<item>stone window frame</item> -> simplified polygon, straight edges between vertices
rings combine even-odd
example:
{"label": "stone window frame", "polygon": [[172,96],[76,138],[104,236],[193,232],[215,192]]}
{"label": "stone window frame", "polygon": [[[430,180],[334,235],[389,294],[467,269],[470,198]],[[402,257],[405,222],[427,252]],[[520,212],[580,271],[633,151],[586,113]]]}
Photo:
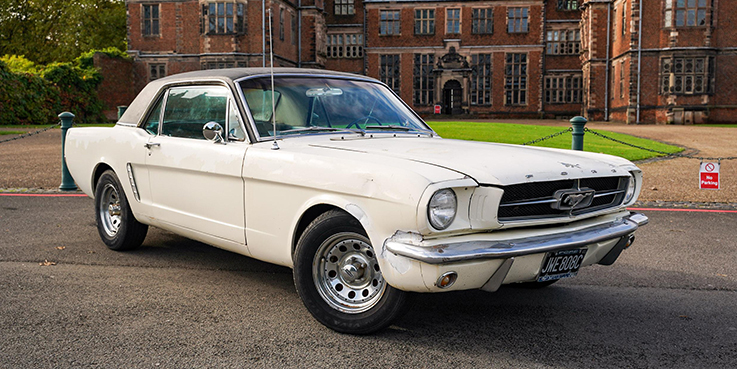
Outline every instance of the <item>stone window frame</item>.
{"label": "stone window frame", "polygon": [[620,62],[619,84],[620,94],[620,99],[624,99],[625,97],[625,67],[625,59]]}
{"label": "stone window frame", "polygon": [[[445,8],[446,19],[445,20],[445,34],[460,35],[462,31],[462,8],[460,7]],[[451,18],[451,12],[457,12],[457,18]]]}
{"label": "stone window frame", "polygon": [[[576,55],[580,54],[581,48],[581,32],[580,28],[552,28],[546,30],[545,41],[546,39],[545,51],[546,55]],[[571,39],[571,34],[573,34],[573,39]]]}
{"label": "stone window frame", "polygon": [[355,15],[355,7],[354,0],[334,0],[334,15],[339,16],[346,16]]}
{"label": "stone window frame", "polygon": [[[415,19],[414,34],[422,36],[435,34],[436,12],[436,8],[415,8]],[[423,29],[428,30],[423,33]]]}
{"label": "stone window frame", "polygon": [[[505,82],[504,86],[505,90],[505,106],[528,106],[529,70],[529,57],[528,53],[505,53]],[[520,57],[515,60],[517,56]]]}
{"label": "stone window frame", "polygon": [[660,58],[659,72],[660,80],[659,95],[666,95],[683,96],[704,95],[711,95],[714,93],[715,71],[715,57],[708,55],[667,55]]}
{"label": "stone window frame", "polygon": [[392,9],[379,10],[379,36],[396,36],[401,35],[401,10]]}
{"label": "stone window frame", "polygon": [[398,95],[400,95],[401,85],[401,58],[400,54],[379,54],[379,80],[384,83]]}
{"label": "stone window frame", "polygon": [[581,2],[583,1],[575,0],[558,0],[557,3],[557,7],[556,7],[558,11],[576,11],[580,10]]}
{"label": "stone window frame", "polygon": [[627,22],[627,17],[626,4],[627,6],[626,0],[622,2],[621,14],[621,33],[623,41],[625,39],[627,27],[626,28]]}
{"label": "stone window frame", "polygon": [[[472,34],[476,34],[480,35],[484,34],[489,35],[493,34],[494,25],[493,18],[493,7],[477,7],[472,9]],[[483,17],[481,14],[483,11]]]}
{"label": "stone window frame", "polygon": [[[710,14],[712,8],[709,1],[705,0],[663,0],[663,24],[664,28],[698,28],[707,27]],[[693,24],[689,24],[689,16],[693,13]],[[679,20],[683,22],[679,25]]]}
{"label": "stone window frame", "polygon": [[[209,1],[202,3],[202,14],[201,33],[207,35],[231,35],[235,34],[240,35],[246,33],[247,10],[246,3],[234,0],[226,1]],[[220,26],[220,20],[222,20],[222,30]],[[228,9],[230,4],[230,16]],[[211,15],[213,8],[215,13]],[[229,32],[229,27],[232,27]]]}
{"label": "stone window frame", "polygon": [[470,105],[475,106],[492,106],[493,59],[493,53],[480,53],[471,55],[470,97]]}
{"label": "stone window frame", "polygon": [[161,78],[165,77],[167,74],[167,63],[159,63],[155,62],[153,63],[148,63],[148,66],[149,82]]}
{"label": "stone window frame", "polygon": [[544,102],[549,105],[562,104],[579,104],[583,103],[583,77],[582,73],[573,73],[561,74],[557,73],[544,76]]}
{"label": "stone window frame", "polygon": [[529,23],[530,7],[507,7],[507,33],[512,34],[518,34],[529,33]]}
{"label": "stone window frame", "polygon": [[435,60],[435,54],[422,54],[416,53],[414,55],[413,72],[413,106],[432,106],[435,102],[435,76],[433,72]]}
{"label": "stone window frame", "polygon": [[363,57],[363,33],[359,32],[341,32],[339,33],[328,33],[326,38],[327,52],[327,58],[345,58],[354,59]]}
{"label": "stone window frame", "polygon": [[[160,4],[156,3],[157,4],[141,4],[141,33],[143,37],[161,37],[161,26],[160,22],[161,14],[161,9]],[[149,17],[147,19],[146,14],[148,8]],[[156,16],[152,15],[155,9]],[[147,33],[147,25],[149,30]]]}

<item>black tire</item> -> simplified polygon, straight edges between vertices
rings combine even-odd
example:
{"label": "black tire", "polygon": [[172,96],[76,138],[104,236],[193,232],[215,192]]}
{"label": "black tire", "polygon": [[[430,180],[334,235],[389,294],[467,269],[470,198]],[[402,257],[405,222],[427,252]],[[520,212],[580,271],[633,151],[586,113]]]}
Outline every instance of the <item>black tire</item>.
{"label": "black tire", "polygon": [[132,213],[124,191],[116,174],[111,170],[107,170],[101,176],[95,189],[95,210],[98,232],[102,240],[108,248],[117,251],[123,251],[135,249],[142,244],[147,234],[148,226],[137,221]]}
{"label": "black tire", "polygon": [[294,258],[294,280],[297,292],[307,309],[320,323],[337,332],[360,335],[373,333],[387,327],[396,319],[406,312],[409,305],[409,294],[391,287],[384,280],[375,258],[376,256],[365,232],[358,221],[347,213],[336,210],[331,210],[319,216],[308,225],[298,242]]}
{"label": "black tire", "polygon": [[553,284],[559,281],[560,280],[548,280],[550,281],[538,282],[537,281],[531,282],[526,282],[510,284],[510,286],[521,288],[533,289],[537,289],[544,288]]}

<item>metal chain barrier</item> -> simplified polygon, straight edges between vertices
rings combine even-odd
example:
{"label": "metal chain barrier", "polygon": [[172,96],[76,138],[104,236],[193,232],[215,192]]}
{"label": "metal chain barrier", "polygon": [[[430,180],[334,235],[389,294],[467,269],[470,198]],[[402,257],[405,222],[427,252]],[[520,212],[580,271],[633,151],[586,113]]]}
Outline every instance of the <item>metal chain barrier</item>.
{"label": "metal chain barrier", "polygon": [[523,143],[522,145],[530,145],[544,141],[564,134],[573,131],[573,127],[569,127],[568,129],[558,132],[552,134],[541,138]]}
{"label": "metal chain barrier", "polygon": [[34,132],[31,132],[24,134],[11,138],[3,140],[0,140],[0,144],[3,143],[12,141],[28,137],[39,134],[54,128],[60,125],[61,124],[56,124]]}
{"label": "metal chain barrier", "polygon": [[701,157],[692,155],[688,155],[677,153],[670,153],[652,149],[647,148],[629,143],[610,137],[588,128],[584,128],[584,132],[590,133],[596,136],[621,144],[635,148],[659,154],[670,157],[686,158],[691,159],[697,159],[701,161],[716,161],[720,162],[723,160],[737,160],[737,156],[727,157]]}

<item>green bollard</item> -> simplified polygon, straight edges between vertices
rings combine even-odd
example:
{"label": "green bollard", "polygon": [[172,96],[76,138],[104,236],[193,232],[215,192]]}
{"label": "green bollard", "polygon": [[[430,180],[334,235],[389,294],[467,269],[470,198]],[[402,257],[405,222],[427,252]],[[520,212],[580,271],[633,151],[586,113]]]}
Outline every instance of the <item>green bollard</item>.
{"label": "green bollard", "polygon": [[585,132],[584,129],[587,119],[581,116],[577,116],[569,120],[573,128],[572,135],[572,149],[574,150],[583,151],[584,143],[584,136]]}
{"label": "green bollard", "polygon": [[63,112],[58,115],[61,120],[62,144],[62,181],[59,189],[63,191],[74,191],[78,189],[67,167],[64,155],[65,143],[66,134],[68,129],[72,127],[73,123],[74,114],[67,112]]}

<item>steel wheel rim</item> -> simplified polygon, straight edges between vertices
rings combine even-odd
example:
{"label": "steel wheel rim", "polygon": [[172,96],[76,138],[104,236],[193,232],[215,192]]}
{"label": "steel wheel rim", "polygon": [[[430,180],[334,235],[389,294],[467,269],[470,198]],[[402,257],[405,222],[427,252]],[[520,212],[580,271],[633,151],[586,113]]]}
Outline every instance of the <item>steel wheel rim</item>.
{"label": "steel wheel rim", "polygon": [[117,233],[122,223],[122,214],[119,195],[117,189],[111,184],[105,184],[102,192],[98,210],[102,226],[106,234],[110,237],[114,237]]}
{"label": "steel wheel rim", "polygon": [[318,291],[323,299],[333,308],[342,312],[353,314],[364,312],[376,305],[383,295],[386,289],[386,284],[379,268],[375,253],[367,238],[353,233],[340,233],[330,237],[323,242],[316,253],[313,265],[313,279]]}

